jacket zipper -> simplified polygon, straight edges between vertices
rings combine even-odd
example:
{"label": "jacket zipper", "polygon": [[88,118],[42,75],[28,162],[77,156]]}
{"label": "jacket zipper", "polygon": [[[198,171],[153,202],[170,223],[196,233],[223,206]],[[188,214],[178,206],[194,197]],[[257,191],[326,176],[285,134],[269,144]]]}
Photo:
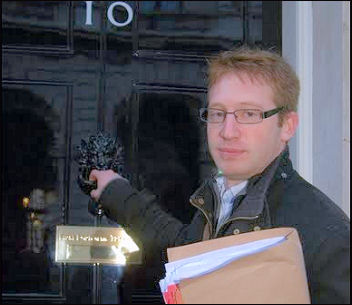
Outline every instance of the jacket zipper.
{"label": "jacket zipper", "polygon": [[233,222],[239,220],[253,220],[258,218],[260,216],[258,215],[250,217],[243,217],[245,216],[240,217],[236,217],[228,220],[224,223],[221,226],[214,236],[213,235],[213,227],[211,222],[207,214],[201,207],[194,203],[194,199],[190,199],[190,203],[195,207],[201,211],[205,217],[207,221],[210,228],[210,238],[215,238],[219,235],[218,234],[225,225],[231,222]]}
{"label": "jacket zipper", "polygon": [[[241,216],[243,217],[236,217],[228,220],[220,226],[218,230],[215,229],[215,233],[213,237],[212,235],[211,238],[216,238],[223,227],[225,225],[231,222],[238,220],[253,220],[258,218],[260,216],[258,215],[250,217]],[[212,183],[210,186],[214,196],[215,199],[216,197],[216,202],[217,212],[216,216],[217,216],[221,213],[220,212],[221,206],[220,208],[221,203],[219,201],[219,197],[220,195],[216,190],[213,185]]]}
{"label": "jacket zipper", "polygon": [[219,232],[220,232],[223,227],[227,224],[238,220],[253,220],[259,218],[259,215],[255,215],[257,216],[247,217],[237,217],[230,219],[228,219],[225,223],[224,222],[216,233],[214,237],[217,237]]}
{"label": "jacket zipper", "polygon": [[194,203],[194,199],[190,199],[190,203],[195,207],[197,208],[202,212],[206,219],[210,228],[210,236],[212,236],[213,232],[213,227],[211,222],[207,214],[201,207]]}
{"label": "jacket zipper", "polygon": [[[206,212],[198,205],[194,203],[194,199],[190,199],[190,203],[195,207],[199,209],[202,212],[206,219],[210,228],[210,239],[215,238],[219,235],[218,234],[224,226],[225,225],[231,222],[233,222],[239,220],[253,220],[259,218],[259,215],[248,217],[243,216],[241,217],[237,217],[230,219],[229,219],[224,223],[221,226],[218,231],[216,231],[214,237],[213,234],[213,225],[210,220]],[[216,206],[218,210],[219,208],[219,204],[218,195],[214,189],[212,184],[211,183],[210,187],[216,201]]]}

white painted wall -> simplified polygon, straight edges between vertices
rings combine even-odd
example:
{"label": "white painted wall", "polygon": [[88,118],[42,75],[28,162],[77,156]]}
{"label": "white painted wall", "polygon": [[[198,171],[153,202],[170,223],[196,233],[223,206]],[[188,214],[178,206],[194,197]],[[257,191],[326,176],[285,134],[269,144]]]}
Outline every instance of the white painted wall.
{"label": "white painted wall", "polygon": [[350,3],[346,1],[283,1],[282,10],[283,34],[283,55],[295,69],[301,81],[302,90],[299,103],[300,124],[296,135],[290,144],[290,149],[295,167],[302,176],[325,193],[343,209],[349,217],[350,213],[350,169],[350,138],[349,91],[350,71],[349,38],[350,34],[349,17]]}
{"label": "white painted wall", "polygon": [[343,190],[342,207],[349,216],[350,214],[350,1],[344,1],[342,6],[343,30],[342,28],[343,42],[342,40],[343,48],[342,52],[343,60],[343,77],[342,81],[343,91],[343,121],[342,119],[343,127],[343,176]]}

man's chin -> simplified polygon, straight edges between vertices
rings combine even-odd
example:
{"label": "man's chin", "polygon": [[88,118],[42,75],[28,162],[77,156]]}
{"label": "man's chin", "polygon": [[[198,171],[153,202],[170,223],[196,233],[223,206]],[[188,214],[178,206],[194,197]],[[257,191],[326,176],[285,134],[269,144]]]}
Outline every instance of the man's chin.
{"label": "man's chin", "polygon": [[219,168],[223,170],[223,172],[228,171],[226,172],[233,173],[242,173],[248,171],[249,166],[250,168],[250,163],[245,158],[237,157],[230,157],[228,158],[218,158],[218,162],[216,162]]}
{"label": "man's chin", "polygon": [[241,180],[247,180],[248,175],[248,171],[246,171],[240,168],[232,168],[224,166],[223,167],[219,167],[219,168],[221,171],[223,176],[228,177],[230,178],[228,179]]}

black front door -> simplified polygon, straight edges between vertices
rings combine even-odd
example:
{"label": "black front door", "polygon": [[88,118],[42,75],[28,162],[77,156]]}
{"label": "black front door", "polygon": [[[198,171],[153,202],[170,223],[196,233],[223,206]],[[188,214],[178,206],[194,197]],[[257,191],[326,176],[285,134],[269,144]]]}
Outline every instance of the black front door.
{"label": "black front door", "polygon": [[[77,186],[78,166],[74,160],[75,147],[99,130],[121,138],[126,150],[126,167],[132,184],[139,189],[146,187],[155,193],[164,208],[185,222],[189,222],[194,212],[188,204],[188,198],[212,167],[206,148],[204,128],[198,120],[198,109],[206,102],[206,59],[217,52],[245,43],[281,48],[281,2],[271,1],[76,1],[2,1],[2,184],[2,301],[6,303],[96,303],[94,275],[94,267],[90,265],[55,264],[55,225],[94,225],[95,217],[88,212],[88,198]],[[162,271],[157,257],[150,258],[145,254],[142,264],[124,267],[101,266],[101,303],[161,303],[162,299],[158,290],[157,281]],[[104,226],[119,226],[104,217],[102,221]]]}

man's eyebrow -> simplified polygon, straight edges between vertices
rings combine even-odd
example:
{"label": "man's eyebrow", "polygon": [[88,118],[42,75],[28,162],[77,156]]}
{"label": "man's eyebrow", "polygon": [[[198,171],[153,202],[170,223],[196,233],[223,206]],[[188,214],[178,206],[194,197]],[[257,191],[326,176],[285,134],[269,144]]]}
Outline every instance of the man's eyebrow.
{"label": "man's eyebrow", "polygon": [[[251,102],[247,101],[249,102],[243,102],[236,104],[243,109],[244,106],[247,109],[263,109],[263,107],[255,103]],[[208,107],[213,108],[221,108],[219,109],[225,108],[225,105],[220,102],[215,102],[217,103],[210,104],[209,102]]]}

